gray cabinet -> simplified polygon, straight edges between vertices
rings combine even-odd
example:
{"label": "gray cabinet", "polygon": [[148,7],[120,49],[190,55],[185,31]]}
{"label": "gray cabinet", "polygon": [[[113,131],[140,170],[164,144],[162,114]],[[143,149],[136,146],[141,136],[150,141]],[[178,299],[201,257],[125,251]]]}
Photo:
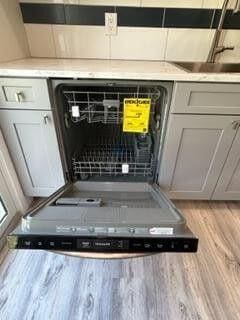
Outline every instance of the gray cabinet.
{"label": "gray cabinet", "polygon": [[223,200],[221,199],[230,200],[240,200],[240,129],[235,138],[227,159],[217,185],[214,193],[212,199],[217,200]]}
{"label": "gray cabinet", "polygon": [[29,196],[48,196],[64,184],[64,179],[63,172],[54,125],[52,113],[51,111],[24,110],[0,110],[0,126],[7,144],[25,194]]}
{"label": "gray cabinet", "polygon": [[232,125],[232,121],[236,120],[240,120],[238,116],[195,115],[181,114],[183,115],[170,114],[169,120],[162,157],[159,179],[160,186],[164,189],[170,198],[185,199],[209,199],[211,198],[232,144],[236,133],[236,128]]}
{"label": "gray cabinet", "polygon": [[197,83],[183,82],[179,82],[175,85],[174,89],[171,108],[171,113],[179,113],[202,114],[240,114],[240,84],[206,83]]}

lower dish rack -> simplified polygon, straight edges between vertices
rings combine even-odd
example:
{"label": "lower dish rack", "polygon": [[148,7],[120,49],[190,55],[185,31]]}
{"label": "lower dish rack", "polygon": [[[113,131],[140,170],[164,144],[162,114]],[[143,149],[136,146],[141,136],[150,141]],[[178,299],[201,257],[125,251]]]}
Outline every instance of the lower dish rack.
{"label": "lower dish rack", "polygon": [[[120,136],[111,138],[101,137],[93,144],[84,146],[82,150],[77,151],[72,158],[72,162],[73,172],[76,177],[83,178],[94,175],[99,176],[109,175],[114,176],[122,175],[141,176],[145,177],[152,176],[155,168],[155,163],[153,159],[152,154],[150,151],[150,147],[141,149],[141,144],[136,143],[137,137],[136,135],[122,135]],[[149,142],[149,138],[145,140]]]}

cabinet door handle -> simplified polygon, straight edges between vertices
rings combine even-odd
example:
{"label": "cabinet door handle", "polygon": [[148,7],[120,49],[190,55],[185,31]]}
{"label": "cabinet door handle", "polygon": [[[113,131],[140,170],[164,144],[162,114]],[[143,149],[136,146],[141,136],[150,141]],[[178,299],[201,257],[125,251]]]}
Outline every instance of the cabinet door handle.
{"label": "cabinet door handle", "polygon": [[234,120],[236,121],[232,121],[232,125],[234,130],[238,130],[238,129],[240,126],[240,120]]}
{"label": "cabinet door handle", "polygon": [[44,115],[43,120],[44,120],[44,124],[47,125],[48,124],[49,116],[48,115]]}
{"label": "cabinet door handle", "polygon": [[21,103],[23,99],[23,95],[22,92],[17,92],[14,94],[16,102],[20,103],[20,101]]}

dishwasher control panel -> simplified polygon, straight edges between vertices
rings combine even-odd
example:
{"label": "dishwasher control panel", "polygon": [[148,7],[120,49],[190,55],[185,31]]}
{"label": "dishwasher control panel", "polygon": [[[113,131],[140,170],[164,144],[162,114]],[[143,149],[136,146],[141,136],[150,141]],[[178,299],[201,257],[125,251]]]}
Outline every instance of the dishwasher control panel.
{"label": "dishwasher control panel", "polygon": [[[63,251],[94,252],[120,252],[125,253],[148,252],[197,252],[198,239],[189,237],[190,238],[180,237],[148,238],[108,238],[75,237],[57,236],[52,237],[48,235],[44,236],[26,236],[20,235],[15,242],[14,247],[16,249],[35,249],[56,250]],[[11,241],[11,236],[9,236],[9,246],[13,248],[11,245],[15,241]]]}

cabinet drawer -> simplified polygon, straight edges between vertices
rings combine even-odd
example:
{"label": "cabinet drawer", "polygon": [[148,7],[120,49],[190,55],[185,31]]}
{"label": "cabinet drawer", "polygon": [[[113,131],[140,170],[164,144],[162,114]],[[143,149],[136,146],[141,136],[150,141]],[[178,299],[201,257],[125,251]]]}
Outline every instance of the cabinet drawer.
{"label": "cabinet drawer", "polygon": [[47,79],[31,79],[9,78],[0,78],[0,108],[19,109],[50,109],[50,103],[47,83]]}
{"label": "cabinet drawer", "polygon": [[176,83],[173,95],[171,110],[171,113],[212,114],[240,114],[240,84],[231,84],[197,83],[188,83],[180,82]]}

